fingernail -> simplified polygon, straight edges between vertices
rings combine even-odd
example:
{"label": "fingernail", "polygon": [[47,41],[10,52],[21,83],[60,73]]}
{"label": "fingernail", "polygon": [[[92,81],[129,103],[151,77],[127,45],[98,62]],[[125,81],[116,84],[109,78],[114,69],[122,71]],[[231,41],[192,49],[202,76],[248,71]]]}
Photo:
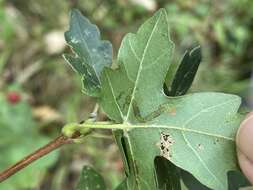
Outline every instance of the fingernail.
{"label": "fingernail", "polygon": [[237,144],[237,146],[242,154],[243,154],[251,161],[253,161],[253,113],[252,113],[248,115],[242,123],[238,131],[237,136],[237,140],[236,138]]}

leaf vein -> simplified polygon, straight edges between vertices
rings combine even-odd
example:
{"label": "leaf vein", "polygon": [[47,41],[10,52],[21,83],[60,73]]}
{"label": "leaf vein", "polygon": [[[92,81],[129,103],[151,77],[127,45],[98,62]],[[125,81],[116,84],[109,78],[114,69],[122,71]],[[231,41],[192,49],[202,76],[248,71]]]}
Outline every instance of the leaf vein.
{"label": "leaf vein", "polygon": [[141,60],[137,54],[135,50],[132,45],[131,40],[130,42],[130,38],[128,38],[128,42],[131,50],[134,55],[134,56],[137,60],[138,61],[140,62]]}
{"label": "leaf vein", "polygon": [[203,113],[205,113],[209,111],[211,109],[217,108],[218,107],[223,106],[230,103],[234,101],[234,99],[227,101],[220,104],[219,104],[212,106],[209,107],[201,110],[197,113],[194,115],[183,124],[183,128],[187,128],[187,124],[188,126],[192,121],[198,117]]}
{"label": "leaf vein", "polygon": [[136,79],[134,86],[134,87],[131,98],[127,113],[126,120],[124,121],[126,124],[129,117],[130,113],[134,98],[135,98],[135,91],[136,91],[140,76],[142,69],[142,64],[143,64],[146,53],[151,40],[160,20],[162,14],[161,12],[155,24],[149,37],[146,45],[144,49],[141,61],[139,65],[138,71]]}
{"label": "leaf vein", "polygon": [[113,96],[113,100],[114,100],[118,110],[121,116],[122,120],[124,119],[124,116],[117,101],[114,91],[114,90],[109,77],[108,76],[107,72],[105,72],[107,80],[108,80],[108,83],[111,90]]}
{"label": "leaf vein", "polygon": [[164,55],[168,53],[168,51],[164,51],[161,55],[156,58],[153,62],[143,69],[144,70],[149,68],[156,64]]}
{"label": "leaf vein", "polygon": [[198,159],[200,162],[204,167],[207,171],[207,172],[211,174],[211,177],[212,175],[214,179],[220,184],[221,184],[222,187],[223,185],[223,184],[215,175],[208,167],[204,161],[201,157],[192,146],[191,144],[186,137],[183,131],[181,131],[183,137],[185,142],[186,142],[186,145],[192,150],[194,154]]}

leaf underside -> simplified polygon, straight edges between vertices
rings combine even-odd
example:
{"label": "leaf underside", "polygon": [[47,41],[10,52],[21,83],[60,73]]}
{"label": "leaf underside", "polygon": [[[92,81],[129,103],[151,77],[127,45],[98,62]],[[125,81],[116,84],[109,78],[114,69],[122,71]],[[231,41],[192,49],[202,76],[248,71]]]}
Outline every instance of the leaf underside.
{"label": "leaf underside", "polygon": [[[102,86],[100,104],[108,116],[115,121],[127,125],[136,125],[136,129],[131,129],[125,130],[122,136],[125,140],[125,148],[123,154],[128,158],[127,165],[129,169],[128,177],[126,183],[130,189],[156,189],[156,183],[154,179],[154,160],[156,156],[160,155],[166,158],[179,167],[193,174],[200,182],[213,189],[227,189],[227,177],[226,173],[231,170],[237,170],[234,143],[234,136],[241,119],[237,113],[239,107],[241,102],[239,97],[220,93],[199,93],[176,97],[166,97],[163,91],[163,84],[169,67],[172,54],[173,46],[169,36],[167,17],[166,11],[160,10],[153,17],[143,24],[136,34],[129,34],[124,38],[119,51],[118,60],[119,67],[116,71],[108,68],[103,70],[101,78]],[[151,127],[143,129],[137,126],[141,123]]]}
{"label": "leaf underside", "polygon": [[[117,143],[121,152],[125,168],[126,178],[117,189],[145,190],[164,189],[174,189],[179,183],[169,184],[178,181],[178,175],[172,175],[170,180],[166,180],[158,176],[161,171],[161,166],[154,163],[158,156],[162,156],[178,167],[190,173],[199,181],[211,189],[228,190],[227,171],[238,170],[236,162],[235,145],[234,138],[242,117],[237,113],[241,100],[238,96],[220,93],[196,93],[183,96],[171,97],[166,96],[163,90],[164,81],[169,68],[174,47],[169,35],[167,16],[166,10],[162,9],[142,25],[136,34],[127,34],[122,41],[117,60],[118,68],[114,69],[109,68],[110,62],[100,61],[97,71],[93,61],[86,58],[90,56],[89,48],[85,47],[86,41],[79,41],[73,33],[74,29],[88,23],[81,23],[77,27],[73,19],[71,32],[66,32],[66,39],[77,55],[73,57],[64,56],[70,63],[85,79],[84,87],[86,94],[99,97],[99,103],[109,118],[118,123],[122,123],[126,129],[114,131]],[[185,64],[179,69],[174,82],[174,95],[181,95],[185,93],[191,84],[200,61],[198,49],[185,55]],[[186,67],[191,61],[192,67]],[[100,36],[95,32],[96,36]],[[188,80],[183,82],[180,80]]]}

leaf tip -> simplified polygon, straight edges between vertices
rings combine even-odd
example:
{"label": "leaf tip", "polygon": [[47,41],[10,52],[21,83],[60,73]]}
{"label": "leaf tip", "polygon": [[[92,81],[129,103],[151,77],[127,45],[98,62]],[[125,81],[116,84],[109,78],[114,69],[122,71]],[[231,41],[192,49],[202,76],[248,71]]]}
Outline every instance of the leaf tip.
{"label": "leaf tip", "polygon": [[190,51],[189,54],[190,56],[195,57],[198,63],[200,63],[202,59],[202,53],[201,46],[199,45],[197,46]]}
{"label": "leaf tip", "polygon": [[82,15],[80,11],[80,10],[73,8],[75,9],[72,9],[70,13],[71,19],[77,16],[78,16]]}

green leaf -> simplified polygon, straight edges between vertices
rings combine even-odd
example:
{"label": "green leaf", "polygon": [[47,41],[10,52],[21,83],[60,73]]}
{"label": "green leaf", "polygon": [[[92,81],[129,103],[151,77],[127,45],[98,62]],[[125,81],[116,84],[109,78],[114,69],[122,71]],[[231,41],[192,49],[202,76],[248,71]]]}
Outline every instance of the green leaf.
{"label": "green leaf", "polygon": [[[241,102],[239,97],[232,95],[220,93],[198,93],[175,97],[168,97],[164,94],[163,86],[167,72],[171,63],[172,51],[174,46],[169,37],[167,15],[166,10],[162,9],[142,25],[136,34],[128,34],[123,40],[118,57],[118,68],[114,70],[110,68],[104,68],[101,77],[90,77],[100,82],[99,95],[99,103],[108,116],[118,124],[104,126],[95,124],[83,126],[94,128],[104,128],[121,129],[114,132],[123,157],[126,174],[126,179],[119,188],[136,189],[157,189],[163,179],[154,176],[155,168],[154,160],[158,155],[167,159],[176,166],[181,168],[192,174],[199,182],[212,189],[227,190],[228,186],[227,177],[227,171],[238,170],[235,149],[235,135],[242,118],[237,112]],[[175,84],[175,94],[185,93],[194,78],[200,58],[198,49],[186,55],[183,66],[179,69]],[[78,65],[79,60],[73,61],[73,67],[85,76],[84,69]],[[194,63],[194,68],[185,68],[189,60]],[[85,44],[85,40],[77,44],[82,48]],[[78,51],[79,55],[78,59],[83,59]],[[182,78],[187,81],[178,81]],[[97,86],[90,82],[92,87]],[[92,72],[88,72],[91,76],[93,76]],[[79,25],[72,28],[79,28]]]}
{"label": "green leaf", "polygon": [[202,190],[210,190],[212,189],[208,188],[202,184],[195,178],[189,173],[183,170],[181,170],[181,174],[182,180],[187,188],[189,190],[197,190],[195,189]]}
{"label": "green leaf", "polygon": [[251,186],[251,184],[243,174],[239,171],[231,171],[229,172],[228,173],[229,189],[230,190],[237,190],[243,187],[247,187]]}
{"label": "green leaf", "polygon": [[167,15],[165,10],[161,9],[153,17],[143,24],[136,34],[129,34],[124,38],[119,52],[118,61],[119,69],[113,70],[108,68],[104,69],[101,77],[102,85],[100,103],[103,109],[110,118],[118,123],[122,123],[125,127],[123,133],[124,145],[118,141],[119,146],[124,148],[123,154],[127,161],[127,167],[130,171],[127,174],[127,182],[129,189],[155,189],[157,188],[154,176],[154,161],[155,157],[160,155],[166,158],[179,167],[189,172],[202,183],[210,188],[214,189],[227,190],[228,185],[227,180],[227,172],[231,170],[237,170],[234,138],[241,119],[237,112],[241,102],[239,97],[232,95],[217,93],[198,93],[185,96],[175,97],[166,97],[163,91],[163,84],[169,67],[172,54],[173,44],[170,40],[168,29]]}
{"label": "green leaf", "polygon": [[186,52],[180,64],[172,83],[171,90],[168,95],[171,96],[178,96],[186,94],[186,93],[189,89],[191,86],[194,79],[200,63],[201,61],[201,48],[199,47],[197,47],[195,48],[189,52],[189,51]]}
{"label": "green leaf", "polygon": [[65,34],[65,38],[68,44],[72,49],[75,54],[74,56],[67,54],[64,55],[65,60],[72,66],[72,68],[82,76],[83,86],[83,91],[87,94],[91,96],[99,96],[101,86],[100,77],[101,72],[104,67],[110,67],[112,63],[112,46],[110,42],[100,40],[100,33],[96,25],[90,23],[90,21],[86,18],[77,10],[73,10],[71,13],[70,28]]}
{"label": "green leaf", "polygon": [[162,89],[165,76],[170,64],[172,53],[174,46],[170,39],[166,12],[163,8],[153,16],[153,17],[143,24],[136,34],[127,34],[123,40],[120,48],[118,57],[119,69],[115,70],[105,68],[101,78],[102,82],[101,99],[101,104],[104,110],[111,119],[121,122],[138,122],[134,113],[133,105],[134,105],[138,102],[137,106],[142,107],[142,114],[145,115],[157,109],[157,106],[167,101],[167,97],[163,95]]}
{"label": "green leaf", "polygon": [[[250,185],[250,183],[242,173],[238,171],[230,171],[227,173],[228,179],[228,183],[229,185],[228,190],[238,190],[243,187],[249,187]],[[210,188],[208,188],[199,182],[189,173],[185,171],[181,170],[181,173],[182,179],[185,185],[187,186],[188,190],[197,190],[195,189],[202,190],[210,190]]]}
{"label": "green leaf", "polygon": [[160,156],[159,156],[157,157],[156,157],[154,162],[156,171],[157,185],[157,189],[160,190],[179,190],[181,189],[180,180],[180,169],[178,168],[170,162],[165,158]]}
{"label": "green leaf", "polygon": [[84,166],[82,170],[81,174],[76,190],[106,190],[106,186],[103,177],[94,170],[94,169],[89,166]]}

